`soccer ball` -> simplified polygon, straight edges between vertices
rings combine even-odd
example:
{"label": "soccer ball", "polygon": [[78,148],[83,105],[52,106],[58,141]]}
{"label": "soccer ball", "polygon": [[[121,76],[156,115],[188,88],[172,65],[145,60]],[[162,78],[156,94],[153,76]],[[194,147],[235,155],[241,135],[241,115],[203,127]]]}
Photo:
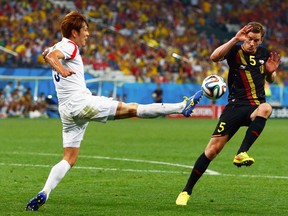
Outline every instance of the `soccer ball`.
{"label": "soccer ball", "polygon": [[226,84],[223,78],[217,75],[210,75],[203,80],[202,85],[201,87],[205,96],[210,99],[215,100],[216,100],[223,96],[226,91]]}

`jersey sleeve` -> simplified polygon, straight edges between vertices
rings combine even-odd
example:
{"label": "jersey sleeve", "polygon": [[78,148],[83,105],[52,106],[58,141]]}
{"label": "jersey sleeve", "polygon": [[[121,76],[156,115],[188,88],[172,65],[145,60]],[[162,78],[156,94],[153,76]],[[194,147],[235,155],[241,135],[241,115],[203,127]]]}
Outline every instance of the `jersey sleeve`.
{"label": "jersey sleeve", "polygon": [[224,59],[230,60],[229,59],[229,58],[233,58],[233,57],[238,50],[239,50],[240,46],[241,45],[234,45],[224,57]]}
{"label": "jersey sleeve", "polygon": [[59,46],[56,47],[56,49],[60,51],[64,54],[65,60],[70,60],[74,59],[76,55],[78,50],[77,46],[74,42],[70,41],[66,41],[65,43],[60,43]]}

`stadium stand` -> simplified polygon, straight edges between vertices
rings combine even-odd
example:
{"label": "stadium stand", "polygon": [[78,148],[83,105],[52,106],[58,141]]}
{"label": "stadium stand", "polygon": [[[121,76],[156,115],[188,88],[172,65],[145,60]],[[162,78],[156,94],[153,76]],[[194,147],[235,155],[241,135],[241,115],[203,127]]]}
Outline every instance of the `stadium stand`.
{"label": "stadium stand", "polygon": [[[282,64],[278,73],[279,77],[277,86],[288,86],[288,61],[287,57],[288,51],[286,44],[288,44],[288,21],[287,16],[288,2],[279,0],[257,1],[242,0],[238,1],[220,0],[211,1],[207,0],[172,0],[130,1],[124,0],[112,1],[108,0],[86,1],[77,0],[73,1],[34,0],[10,1],[0,0],[0,68],[48,68],[41,56],[42,50],[61,39],[58,25],[61,17],[71,10],[79,10],[89,18],[90,39],[88,45],[83,51],[83,60],[91,76],[98,77],[102,74],[102,78],[110,72],[110,77],[117,77],[122,81],[143,83],[200,84],[205,76],[216,73],[226,78],[227,72],[227,67],[225,63],[211,63],[209,56],[212,50],[236,32],[242,26],[252,20],[260,20],[267,28],[266,40],[265,45],[271,49],[280,52],[282,59]],[[181,61],[170,54],[175,53],[185,57],[189,61]],[[3,70],[7,74],[9,70]]]}

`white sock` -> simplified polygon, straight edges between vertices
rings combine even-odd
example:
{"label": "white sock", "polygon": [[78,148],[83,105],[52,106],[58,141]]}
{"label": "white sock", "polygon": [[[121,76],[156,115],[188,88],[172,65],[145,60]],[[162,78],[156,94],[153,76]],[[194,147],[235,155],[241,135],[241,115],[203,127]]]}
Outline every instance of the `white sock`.
{"label": "white sock", "polygon": [[70,169],[71,167],[69,163],[65,160],[62,160],[57,164],[53,166],[51,170],[47,180],[43,189],[41,190],[44,191],[47,193],[47,200],[48,198],[50,193],[59,183]]}
{"label": "white sock", "polygon": [[175,114],[181,113],[184,108],[185,104],[186,103],[182,102],[180,103],[164,103],[166,104],[160,103],[155,103],[146,105],[142,105],[140,104],[137,109],[137,116],[141,118],[150,118],[157,117],[162,115]]}

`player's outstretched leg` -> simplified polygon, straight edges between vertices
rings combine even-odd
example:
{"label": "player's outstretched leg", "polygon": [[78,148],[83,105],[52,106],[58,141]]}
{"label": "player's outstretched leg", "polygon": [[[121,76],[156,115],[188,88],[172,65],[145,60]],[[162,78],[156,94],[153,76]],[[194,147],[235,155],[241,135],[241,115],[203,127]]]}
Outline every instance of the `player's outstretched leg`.
{"label": "player's outstretched leg", "polygon": [[250,158],[246,152],[242,152],[240,153],[234,157],[233,164],[239,167],[244,166],[251,166],[255,161],[251,156]]}
{"label": "player's outstretched leg", "polygon": [[189,97],[185,97],[184,102],[186,102],[186,104],[182,112],[182,114],[186,117],[190,117],[193,112],[194,109],[196,105],[197,104],[199,103],[203,95],[203,91],[201,90],[198,91],[192,96],[188,98]]}
{"label": "player's outstretched leg", "polygon": [[25,209],[27,210],[25,211],[37,211],[42,205],[46,203],[47,197],[47,193],[46,195],[45,191],[42,191],[40,192],[33,198],[28,202]]}

